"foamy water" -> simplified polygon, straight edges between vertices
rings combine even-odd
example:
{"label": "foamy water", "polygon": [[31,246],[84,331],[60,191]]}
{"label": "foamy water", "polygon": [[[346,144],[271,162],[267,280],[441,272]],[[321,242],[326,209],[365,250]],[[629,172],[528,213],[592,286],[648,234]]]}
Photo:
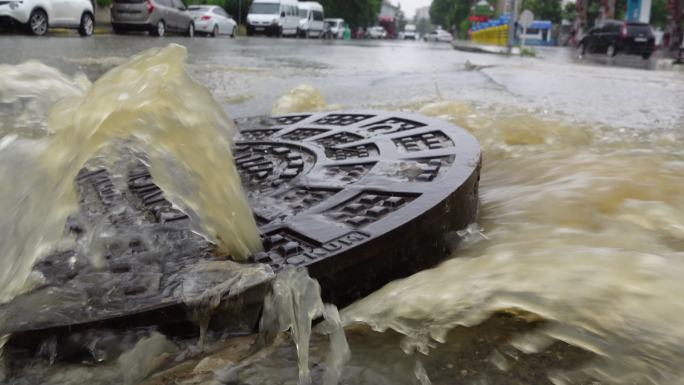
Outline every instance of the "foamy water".
{"label": "foamy water", "polygon": [[[0,302],[6,301],[25,289],[34,261],[63,242],[65,220],[76,210],[77,202],[74,179],[86,162],[117,140],[125,139],[128,150],[145,154],[155,180],[171,201],[190,216],[195,230],[218,244],[222,250],[237,259],[243,259],[261,247],[253,216],[244,196],[230,149],[234,125],[208,91],[187,75],[185,69],[186,49],[177,44],[160,49],[152,49],[133,57],[126,63],[110,71],[91,85],[81,78],[71,80],[57,71],[35,62],[0,68],[0,99],[10,112],[20,116],[3,125],[3,137],[0,144],[0,184],[7,186],[0,193],[0,211],[5,213],[0,220]],[[37,124],[44,131],[40,134],[25,135],[22,126]]]}

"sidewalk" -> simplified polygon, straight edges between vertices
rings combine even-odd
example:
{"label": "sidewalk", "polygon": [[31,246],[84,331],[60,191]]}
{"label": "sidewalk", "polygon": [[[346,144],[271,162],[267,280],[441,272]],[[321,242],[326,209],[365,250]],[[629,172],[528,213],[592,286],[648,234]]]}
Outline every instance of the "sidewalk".
{"label": "sidewalk", "polygon": [[[486,45],[476,44],[468,41],[462,40],[453,40],[451,44],[453,48],[460,51],[480,53],[498,54],[503,55],[508,55],[507,47],[491,45]],[[513,47],[511,55],[520,55],[520,51],[518,47]]]}

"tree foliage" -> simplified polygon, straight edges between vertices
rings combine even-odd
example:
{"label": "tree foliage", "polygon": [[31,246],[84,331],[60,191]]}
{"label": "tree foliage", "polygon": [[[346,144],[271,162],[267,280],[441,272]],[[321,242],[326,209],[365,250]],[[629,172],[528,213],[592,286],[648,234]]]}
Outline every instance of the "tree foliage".
{"label": "tree foliage", "polygon": [[559,23],[562,19],[562,15],[561,2],[558,0],[523,0],[521,10],[529,9],[534,15],[535,20],[549,20],[555,23]]}
{"label": "tree foliage", "polygon": [[423,18],[420,19],[414,18],[414,22],[416,25],[416,31],[419,36],[422,36],[432,31],[433,27],[429,19]]}
{"label": "tree foliage", "polygon": [[380,11],[382,0],[321,0],[321,4],[324,6],[326,18],[343,18],[352,27],[356,27],[360,26],[365,27],[376,24],[378,15]]}
{"label": "tree foliage", "polygon": [[653,0],[651,14],[651,24],[658,27],[665,28],[668,21],[667,17],[669,12],[667,6],[667,0]]}
{"label": "tree foliage", "polygon": [[577,14],[576,7],[576,3],[574,2],[570,2],[565,4],[562,11],[562,18],[563,20],[567,20],[573,22],[576,18]]}
{"label": "tree foliage", "polygon": [[461,25],[462,21],[467,19],[470,12],[470,7],[471,5],[469,0],[433,0],[430,9],[430,19],[433,25],[437,25],[441,26],[445,29],[451,30],[451,26],[457,26]]}

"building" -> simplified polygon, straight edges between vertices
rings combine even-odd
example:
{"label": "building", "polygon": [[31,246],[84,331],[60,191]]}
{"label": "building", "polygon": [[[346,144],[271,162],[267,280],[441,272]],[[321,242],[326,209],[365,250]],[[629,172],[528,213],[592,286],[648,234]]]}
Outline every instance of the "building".
{"label": "building", "polygon": [[395,20],[397,16],[399,11],[399,7],[394,5],[388,0],[384,0],[382,3],[381,9],[380,11],[379,18],[395,18]]}
{"label": "building", "polygon": [[430,8],[429,6],[424,6],[426,7],[417,8],[415,12],[415,17],[416,21],[419,21],[424,19],[426,20],[430,20],[430,16],[429,12]]}

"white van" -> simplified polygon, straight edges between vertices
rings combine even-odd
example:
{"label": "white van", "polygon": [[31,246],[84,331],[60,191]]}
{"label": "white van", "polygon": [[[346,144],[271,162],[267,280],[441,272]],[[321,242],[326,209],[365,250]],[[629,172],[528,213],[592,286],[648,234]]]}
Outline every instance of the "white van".
{"label": "white van", "polygon": [[322,5],[317,2],[304,1],[298,3],[300,21],[299,19],[299,28],[298,32],[300,36],[308,38],[309,37],[321,37],[323,34],[325,29],[324,18],[324,10]]}
{"label": "white van", "polygon": [[297,0],[254,0],[249,10],[247,18],[247,35],[264,34],[271,36],[279,36],[287,35],[296,36],[299,25],[299,13]]}

